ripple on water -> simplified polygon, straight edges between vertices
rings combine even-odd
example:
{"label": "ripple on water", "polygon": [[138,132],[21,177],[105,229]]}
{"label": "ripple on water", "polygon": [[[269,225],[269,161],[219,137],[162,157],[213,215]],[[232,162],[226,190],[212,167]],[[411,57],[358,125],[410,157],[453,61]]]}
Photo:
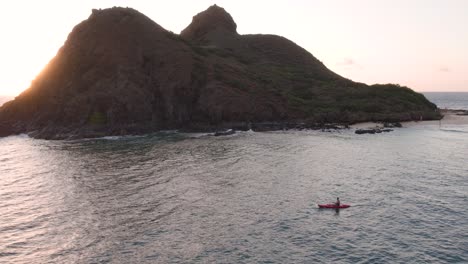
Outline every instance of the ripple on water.
{"label": "ripple on water", "polygon": [[[356,136],[350,131],[331,133],[300,131],[257,133],[242,133],[229,137],[212,137],[165,133],[140,137],[109,138],[72,141],[52,141],[34,140],[24,136],[0,139],[0,214],[0,263],[92,263],[102,262],[125,263],[315,263],[377,263],[466,262],[468,253],[467,171],[464,160],[468,153],[468,139],[450,131],[410,128],[383,135]],[[316,203],[333,201],[338,195],[344,203],[352,203],[352,208],[338,211],[317,209]]]}

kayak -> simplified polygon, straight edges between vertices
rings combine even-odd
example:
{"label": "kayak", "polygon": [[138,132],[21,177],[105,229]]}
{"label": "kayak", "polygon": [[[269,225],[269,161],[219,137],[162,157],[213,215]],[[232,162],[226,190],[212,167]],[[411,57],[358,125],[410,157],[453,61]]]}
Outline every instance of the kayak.
{"label": "kayak", "polygon": [[338,206],[334,204],[318,204],[319,208],[336,209],[341,209],[350,207],[350,205],[346,204],[342,204],[339,206]]}

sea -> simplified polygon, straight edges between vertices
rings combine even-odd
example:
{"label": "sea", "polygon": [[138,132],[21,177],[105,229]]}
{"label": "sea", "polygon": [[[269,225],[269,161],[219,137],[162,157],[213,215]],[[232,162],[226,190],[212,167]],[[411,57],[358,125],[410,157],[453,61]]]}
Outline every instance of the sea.
{"label": "sea", "polygon": [[436,104],[439,108],[444,109],[467,110],[468,110],[468,92],[426,92],[422,94],[424,94],[427,99]]}
{"label": "sea", "polygon": [[[51,141],[33,139],[25,135],[0,138],[0,263],[468,263],[468,124],[449,125],[429,123],[420,125],[407,125],[392,132],[372,135],[356,135],[352,129],[331,132],[313,131],[239,132],[231,136],[215,137],[209,134],[191,134],[168,131],[142,136],[110,137],[92,139]],[[334,202],[337,197],[351,208],[338,210],[318,208],[317,204]]]}

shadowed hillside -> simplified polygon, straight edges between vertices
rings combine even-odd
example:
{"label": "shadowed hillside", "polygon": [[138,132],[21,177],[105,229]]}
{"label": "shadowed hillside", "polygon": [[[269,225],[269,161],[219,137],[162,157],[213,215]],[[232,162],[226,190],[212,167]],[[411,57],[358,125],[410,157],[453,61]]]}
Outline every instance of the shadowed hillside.
{"label": "shadowed hillside", "polygon": [[75,27],[64,45],[28,89],[15,99],[0,108],[0,136],[28,132],[34,137],[55,139],[62,138],[146,133],[163,129],[212,130],[224,127],[248,128],[265,122],[283,124],[305,123],[310,124],[339,123],[351,123],[363,121],[401,121],[415,119],[434,119],[439,117],[436,107],[422,95],[407,88],[389,84],[369,86],[346,79],[332,72],[306,50],[285,38],[273,35],[238,35],[234,20],[224,9],[214,5],[194,17],[192,23],[178,35],[166,30],[139,12],[129,8],[115,8],[93,11],[90,17]]}

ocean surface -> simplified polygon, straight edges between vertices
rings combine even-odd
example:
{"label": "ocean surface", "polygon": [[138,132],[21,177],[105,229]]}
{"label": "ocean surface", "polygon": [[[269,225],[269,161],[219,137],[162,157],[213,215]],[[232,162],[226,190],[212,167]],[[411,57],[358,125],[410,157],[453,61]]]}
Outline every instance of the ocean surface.
{"label": "ocean surface", "polygon": [[[355,135],[351,129],[330,133],[317,131],[243,132],[224,137],[170,132],[137,137],[116,137],[71,141],[53,141],[35,140],[24,135],[0,138],[0,263],[468,263],[468,125],[451,126],[417,125],[378,135]],[[317,208],[317,203],[332,203],[339,196],[342,202],[353,206],[337,211]]]}
{"label": "ocean surface", "polygon": [[424,93],[423,93],[426,97],[428,99],[442,109],[447,108],[447,109],[468,110],[468,92],[426,92]]}
{"label": "ocean surface", "polygon": [[[115,137],[70,141],[49,141],[32,139],[25,135],[0,138],[0,263],[468,263],[468,251],[468,125],[439,125],[421,123],[380,135],[355,135],[352,129],[330,133],[317,131],[243,132],[227,137],[169,132],[136,137]],[[426,97],[441,108],[468,109],[468,93],[425,93]],[[331,203],[338,197],[352,208],[336,210],[317,209],[317,203]]]}

